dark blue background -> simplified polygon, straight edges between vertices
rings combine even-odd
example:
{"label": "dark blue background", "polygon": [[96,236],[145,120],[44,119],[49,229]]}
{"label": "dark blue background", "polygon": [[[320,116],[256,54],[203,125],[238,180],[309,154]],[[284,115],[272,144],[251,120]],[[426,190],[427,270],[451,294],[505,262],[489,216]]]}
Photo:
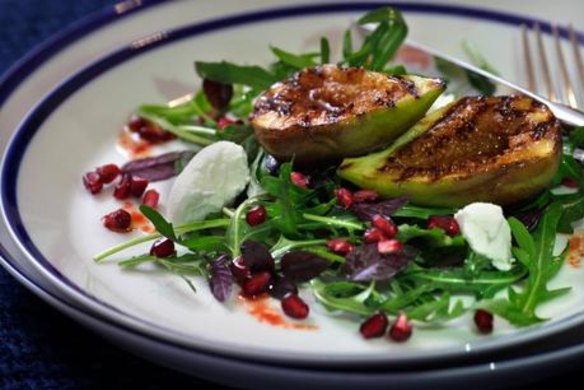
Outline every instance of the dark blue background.
{"label": "dark blue background", "polygon": [[[103,341],[100,337],[80,326],[35,297],[0,268],[0,389],[40,388],[45,389],[78,389],[89,388],[110,389],[126,387],[149,389],[167,387],[176,389],[201,387],[218,389],[219,387],[157,366],[133,356]],[[115,0],[0,0],[0,74],[32,48],[67,25],[94,11],[115,4]],[[540,383],[544,386],[557,385],[559,377]],[[568,377],[564,376],[564,380],[578,380],[575,374]]]}

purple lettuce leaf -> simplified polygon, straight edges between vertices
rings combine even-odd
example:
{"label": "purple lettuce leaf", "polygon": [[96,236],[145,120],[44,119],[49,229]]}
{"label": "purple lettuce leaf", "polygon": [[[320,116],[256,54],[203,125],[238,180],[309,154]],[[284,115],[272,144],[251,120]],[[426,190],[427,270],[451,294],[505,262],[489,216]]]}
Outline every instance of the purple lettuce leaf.
{"label": "purple lettuce leaf", "polygon": [[210,264],[210,278],[209,282],[211,291],[213,295],[219,302],[225,302],[230,295],[232,290],[233,280],[232,274],[228,266],[229,258],[226,254],[222,254]]}
{"label": "purple lettuce leaf", "polygon": [[351,211],[361,220],[366,221],[370,221],[374,216],[378,214],[386,217],[390,217],[393,213],[408,203],[408,198],[394,198],[396,199],[384,200],[378,202],[370,203],[359,203],[355,204],[351,207]]}
{"label": "purple lettuce leaf", "polygon": [[367,244],[354,248],[346,257],[346,261],[342,269],[348,280],[363,282],[388,280],[392,278],[404,269],[417,256],[417,250],[406,245],[402,250],[387,254],[378,253],[377,244]]}
{"label": "purple lettuce leaf", "polygon": [[293,282],[306,282],[318,276],[327,269],[330,265],[329,261],[311,252],[305,251],[292,251],[287,253],[282,257],[280,265],[281,271],[285,278]]}
{"label": "purple lettuce leaf", "polygon": [[172,152],[153,157],[150,157],[134,160],[127,163],[122,167],[122,172],[126,173],[152,181],[159,181],[168,179],[175,176],[180,173],[184,167],[194,155],[195,151],[182,151],[180,152]]}

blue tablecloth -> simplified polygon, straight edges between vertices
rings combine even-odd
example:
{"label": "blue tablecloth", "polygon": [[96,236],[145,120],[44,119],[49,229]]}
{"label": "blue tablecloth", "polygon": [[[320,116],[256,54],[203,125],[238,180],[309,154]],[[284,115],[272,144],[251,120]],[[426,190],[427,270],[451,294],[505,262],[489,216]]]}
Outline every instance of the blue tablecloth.
{"label": "blue tablecloth", "polygon": [[[5,270],[0,267],[0,389],[80,389],[91,388],[102,389],[127,388],[150,389],[163,388],[216,388],[220,387],[157,366],[122,351],[58,312],[32,294],[13,279]],[[58,0],[52,1],[30,0],[0,0],[0,74],[32,48],[65,26],[96,10],[114,4],[116,0]]]}

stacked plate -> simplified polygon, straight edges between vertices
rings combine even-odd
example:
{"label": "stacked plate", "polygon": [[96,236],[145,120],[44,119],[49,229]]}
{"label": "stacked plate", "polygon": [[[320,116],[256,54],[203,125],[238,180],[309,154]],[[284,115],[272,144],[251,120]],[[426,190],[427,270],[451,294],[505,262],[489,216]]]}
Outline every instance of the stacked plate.
{"label": "stacked plate", "polygon": [[[540,326],[520,330],[503,327],[487,338],[469,331],[469,322],[442,329],[420,330],[409,343],[366,342],[357,335],[355,324],[316,312],[310,322],[319,330],[305,331],[272,327],[249,315],[244,304],[218,305],[200,279],[196,297],[180,279],[157,271],[123,272],[113,263],[95,264],[92,258],[97,253],[129,238],[107,233],[99,222],[104,213],[120,206],[108,195],[91,197],[80,183],[83,172],[108,162],[122,163],[124,158],[115,147],[121,128],[135,108],[144,103],[162,103],[190,92],[198,85],[193,68],[193,60],[228,60],[241,63],[267,63],[270,59],[269,44],[296,52],[315,50],[322,35],[338,38],[357,17],[382,3],[346,2],[235,1],[219,0],[211,2],[175,1],[128,1],[70,28],[23,59],[0,83],[0,145],[3,151],[1,185],[3,265],[23,284],[60,310],[137,354],[210,380],[234,386],[266,389],[282,385],[341,389],[356,386],[382,388],[390,384],[409,388],[462,386],[471,382],[487,388],[532,381],[570,366],[561,363],[584,358],[584,314],[577,302],[578,292],[555,308],[543,308],[555,318]],[[518,66],[517,43],[519,24],[533,22],[533,18],[500,10],[504,2],[493,2],[498,11],[454,5],[409,2],[399,3],[408,23],[412,39],[462,58],[461,39],[474,43],[504,77],[517,81]],[[583,275],[580,269],[569,269],[560,275],[560,283],[575,285]],[[550,16],[543,0],[539,9],[530,1],[531,12]],[[556,5],[549,11],[561,19],[570,14]],[[339,47],[340,39],[330,40],[334,49]],[[163,195],[169,188],[157,187]]]}

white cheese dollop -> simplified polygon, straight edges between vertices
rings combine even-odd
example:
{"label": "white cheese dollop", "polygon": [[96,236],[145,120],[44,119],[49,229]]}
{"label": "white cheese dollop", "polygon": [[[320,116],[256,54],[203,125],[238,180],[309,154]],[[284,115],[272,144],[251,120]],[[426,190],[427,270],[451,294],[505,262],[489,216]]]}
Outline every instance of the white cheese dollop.
{"label": "white cheese dollop", "polygon": [[479,254],[483,255],[490,259],[494,267],[503,271],[507,271],[511,269],[512,262],[511,243],[511,230],[500,206],[489,203],[476,202],[468,205],[456,213],[454,217],[459,225],[461,233],[468,243],[472,250]]}
{"label": "white cheese dollop", "polygon": [[245,188],[249,182],[250,174],[245,151],[240,145],[226,141],[219,141],[204,148],[196,154],[177,177],[171,189],[168,201],[167,200],[169,219],[175,226],[198,220],[204,219],[208,214],[219,211],[227,204],[231,203]]}

